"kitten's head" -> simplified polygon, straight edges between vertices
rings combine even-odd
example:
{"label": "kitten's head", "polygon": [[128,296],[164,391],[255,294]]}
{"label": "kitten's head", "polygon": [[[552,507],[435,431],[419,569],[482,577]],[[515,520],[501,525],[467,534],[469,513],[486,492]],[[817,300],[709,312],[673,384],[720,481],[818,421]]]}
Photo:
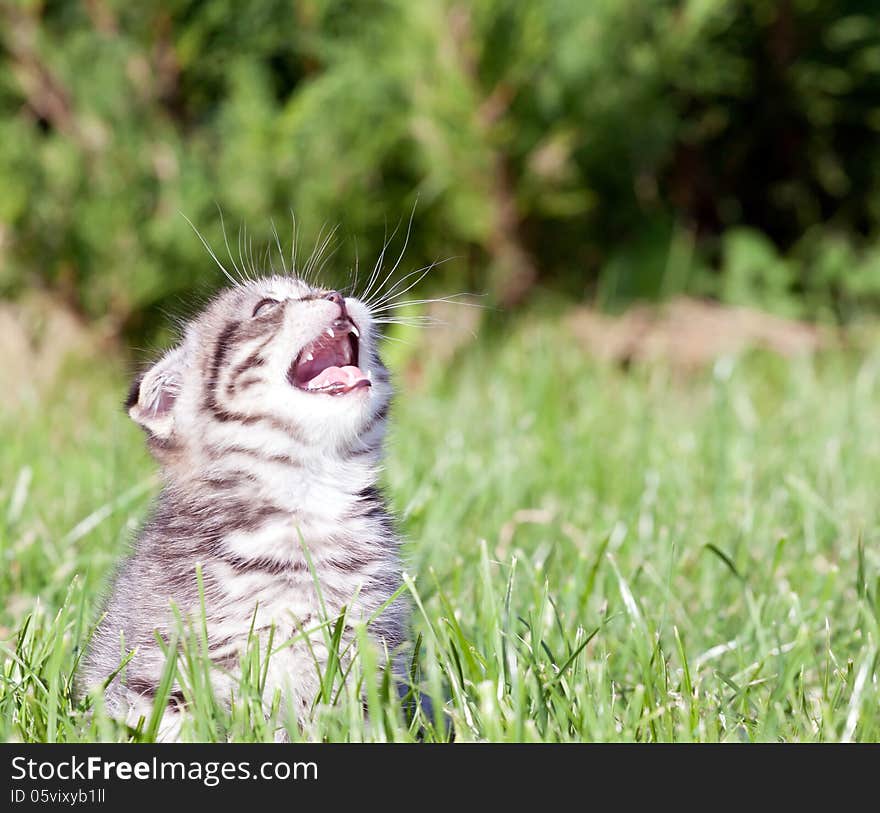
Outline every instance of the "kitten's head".
{"label": "kitten's head", "polygon": [[223,291],[188,324],[182,341],[135,381],[126,404],[130,416],[148,432],[153,449],[194,448],[209,442],[215,450],[242,445],[265,452],[283,449],[286,438],[293,445],[324,451],[348,447],[384,417],[391,394],[388,372],[378,357],[376,330],[369,310],[360,300],[342,297],[337,291],[314,288],[296,277],[275,276],[242,283]]}

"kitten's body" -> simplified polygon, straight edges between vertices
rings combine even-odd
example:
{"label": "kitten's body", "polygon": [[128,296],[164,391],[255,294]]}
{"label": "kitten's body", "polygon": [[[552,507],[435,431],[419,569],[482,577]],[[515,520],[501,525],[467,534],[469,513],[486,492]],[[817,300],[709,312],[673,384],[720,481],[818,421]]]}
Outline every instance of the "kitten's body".
{"label": "kitten's body", "polygon": [[[317,694],[319,670],[327,656],[324,632],[316,627],[346,610],[346,641],[356,624],[376,616],[368,628],[375,641],[391,653],[398,652],[406,636],[406,605],[400,598],[381,610],[401,584],[398,541],[376,485],[390,393],[388,373],[379,360],[369,311],[360,302],[310,288],[297,279],[272,277],[227,290],[190,324],[182,343],[135,383],[129,402],[131,415],[148,430],[151,449],[162,465],[164,486],[154,511],[119,574],[103,620],[94,637],[79,680],[84,688],[101,683],[118,665],[123,652],[136,648],[135,656],[104,694],[110,712],[133,723],[150,711],[165,661],[155,633],[170,641],[176,628],[172,602],[184,618],[200,623],[200,600],[195,568],[201,567],[209,652],[216,666],[212,679],[217,695],[227,697],[234,688],[238,661],[252,628],[264,643],[275,630],[265,697],[280,689],[302,719]],[[163,728],[173,736],[184,697],[176,686]],[[335,352],[344,354],[323,371]]]}

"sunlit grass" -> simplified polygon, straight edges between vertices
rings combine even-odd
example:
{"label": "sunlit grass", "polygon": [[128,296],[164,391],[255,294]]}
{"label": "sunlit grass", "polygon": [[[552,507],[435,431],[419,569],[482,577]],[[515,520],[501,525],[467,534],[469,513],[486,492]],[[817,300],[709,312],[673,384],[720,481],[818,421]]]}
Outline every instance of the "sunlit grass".
{"label": "sunlit grass", "polygon": [[[260,692],[266,653],[254,642],[231,710],[216,701],[208,689],[196,633],[187,638],[175,670],[192,713],[183,734],[192,739],[272,740],[281,727],[291,736],[336,740],[641,740],[880,740],[880,693],[876,684],[880,579],[878,539],[880,356],[835,352],[793,362],[759,354],[721,360],[711,369],[689,378],[661,366],[627,371],[589,361],[554,321],[535,319],[461,350],[450,365],[429,364],[418,375],[401,374],[387,469],[388,491],[408,539],[406,568],[419,646],[413,672],[423,694],[433,700],[438,725],[402,706],[377,654],[362,645],[354,662],[328,676],[305,730],[284,718],[283,705]],[[5,641],[0,689],[0,738],[36,740],[151,739],[155,720],[134,732],[79,706],[71,697],[71,673],[101,604],[103,586],[148,507],[156,482],[139,433],[118,408],[126,387],[118,368],[101,370],[72,368],[57,392],[24,408],[0,413],[3,448],[0,460],[0,638]]]}

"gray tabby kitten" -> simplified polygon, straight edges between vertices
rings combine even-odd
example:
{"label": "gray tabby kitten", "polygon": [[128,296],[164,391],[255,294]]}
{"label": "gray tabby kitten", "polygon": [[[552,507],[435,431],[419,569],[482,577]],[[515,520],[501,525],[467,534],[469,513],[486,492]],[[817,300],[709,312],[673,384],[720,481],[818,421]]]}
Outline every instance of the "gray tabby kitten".
{"label": "gray tabby kitten", "polygon": [[[202,568],[210,658],[218,665],[212,682],[219,697],[227,697],[236,684],[233,675],[252,626],[265,642],[274,625],[273,649],[297,635],[301,640],[276,652],[270,660],[266,696],[281,688],[302,721],[319,688],[316,664],[328,656],[321,630],[302,641],[302,633],[322,622],[321,600],[331,620],[346,607],[346,641],[351,639],[354,624],[372,617],[402,584],[398,541],[377,484],[391,389],[388,372],[377,355],[377,329],[366,304],[335,292],[317,289],[294,277],[275,276],[241,283],[223,291],[188,326],[181,342],[134,383],[126,405],[131,417],[146,430],[150,450],[161,465],[164,486],[152,514],[135,543],[133,554],[120,570],[105,615],[93,639],[79,677],[83,690],[98,685],[118,667],[122,651],[136,648],[135,656],[104,692],[109,713],[132,724],[150,711],[165,660],[154,633],[169,641],[176,625],[170,602],[189,620],[201,615],[195,566]],[[397,598],[370,624],[369,631],[380,647],[399,654],[407,632],[407,605]],[[178,736],[183,697],[177,684],[160,730],[164,739]]]}

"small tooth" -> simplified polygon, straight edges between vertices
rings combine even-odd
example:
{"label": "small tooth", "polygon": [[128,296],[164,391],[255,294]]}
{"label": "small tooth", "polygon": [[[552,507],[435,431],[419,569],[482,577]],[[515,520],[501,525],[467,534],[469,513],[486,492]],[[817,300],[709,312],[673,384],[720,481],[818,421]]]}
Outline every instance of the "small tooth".
{"label": "small tooth", "polygon": [[335,338],[335,334],[333,330],[329,327],[325,329],[327,333],[330,338]]}
{"label": "small tooth", "polygon": [[372,379],[372,371],[370,370],[368,370],[366,374],[367,379],[371,381]]}
{"label": "small tooth", "polygon": [[313,354],[310,351],[306,356],[306,361],[312,361],[314,358]]}
{"label": "small tooth", "polygon": [[352,325],[350,329],[350,331],[354,334],[356,338],[360,338],[360,334],[357,328],[353,325]]}

